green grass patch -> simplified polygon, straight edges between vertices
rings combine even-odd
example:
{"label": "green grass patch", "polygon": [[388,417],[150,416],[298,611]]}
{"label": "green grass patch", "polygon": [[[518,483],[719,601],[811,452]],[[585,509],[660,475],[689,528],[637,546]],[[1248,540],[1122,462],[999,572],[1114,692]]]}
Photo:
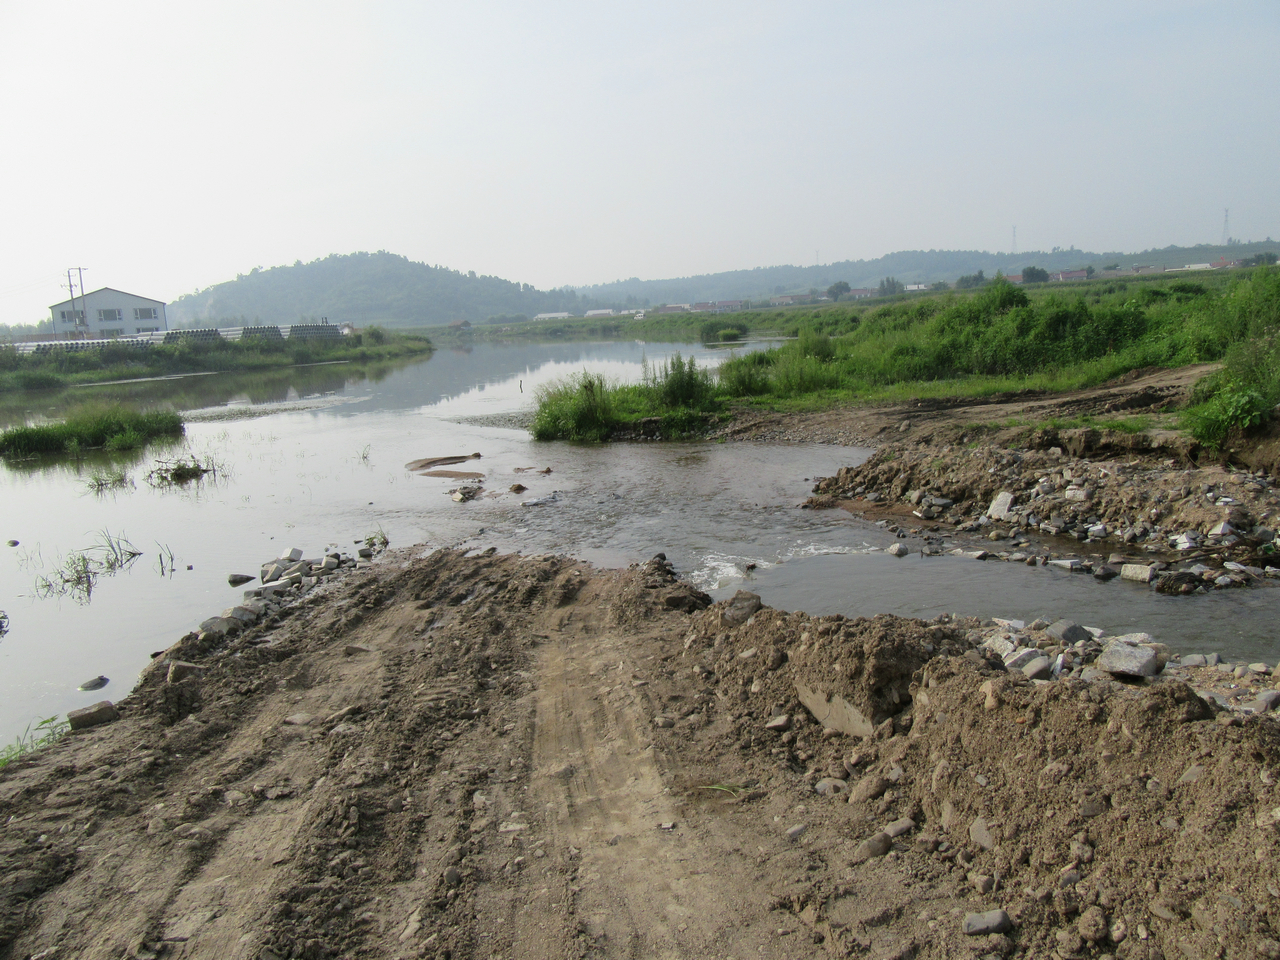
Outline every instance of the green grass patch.
{"label": "green grass patch", "polygon": [[15,738],[14,742],[0,749],[0,770],[21,757],[59,740],[70,729],[67,721],[57,716],[53,716],[37,722],[34,727],[29,724],[22,734]]}
{"label": "green grass patch", "polygon": [[63,455],[93,449],[121,450],[136,449],[155,439],[181,436],[184,429],[181,417],[172,411],[138,411],[116,404],[87,405],[72,411],[62,422],[47,425],[15,427],[0,434],[0,457],[21,458],[43,455]]}

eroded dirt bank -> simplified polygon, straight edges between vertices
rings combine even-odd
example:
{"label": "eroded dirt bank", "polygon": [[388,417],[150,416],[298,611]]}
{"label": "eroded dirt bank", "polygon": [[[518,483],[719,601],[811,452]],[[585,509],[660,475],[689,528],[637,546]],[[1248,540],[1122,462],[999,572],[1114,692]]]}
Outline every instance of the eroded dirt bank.
{"label": "eroded dirt bank", "polygon": [[[1193,691],[1210,683],[1247,682],[1263,700],[1274,678],[1166,665],[1153,646],[1138,648],[1155,677],[1119,682],[1070,658],[1097,645],[1058,629],[972,621],[816,618],[762,608],[750,594],[717,605],[675,578],[661,559],[626,571],[602,571],[562,557],[478,556],[446,551],[353,573],[231,638],[187,636],[158,660],[112,723],[79,732],[0,775],[0,958],[655,957],[1277,957],[1280,741],[1269,703],[1231,710]],[[1044,683],[1017,649],[1066,666]],[[169,682],[169,659],[204,668]]]}

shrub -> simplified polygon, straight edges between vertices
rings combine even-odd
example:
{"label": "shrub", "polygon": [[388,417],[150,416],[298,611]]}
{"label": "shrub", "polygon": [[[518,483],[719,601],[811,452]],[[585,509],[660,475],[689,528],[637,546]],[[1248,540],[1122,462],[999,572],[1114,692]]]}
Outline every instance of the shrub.
{"label": "shrub", "polygon": [[1231,383],[1219,390],[1210,401],[1203,406],[1188,411],[1184,419],[1193,437],[1210,447],[1221,447],[1226,439],[1234,432],[1247,433],[1260,425],[1267,417],[1268,405],[1262,394],[1255,389],[1236,383]]}
{"label": "shrub", "polygon": [[665,408],[705,409],[713,404],[715,395],[715,382],[710,370],[698,367],[694,358],[685,359],[677,352],[657,368],[651,369],[645,364],[644,383],[658,404]]}
{"label": "shrub", "polygon": [[835,354],[835,349],[831,338],[825,334],[816,332],[810,325],[800,328],[796,346],[800,356],[813,358],[822,361],[831,360]]}
{"label": "shrub", "polygon": [[540,387],[535,394],[538,406],[531,429],[534,438],[540,440],[568,439],[572,440],[601,441],[606,439],[615,423],[610,386],[603,376],[583,372]]}

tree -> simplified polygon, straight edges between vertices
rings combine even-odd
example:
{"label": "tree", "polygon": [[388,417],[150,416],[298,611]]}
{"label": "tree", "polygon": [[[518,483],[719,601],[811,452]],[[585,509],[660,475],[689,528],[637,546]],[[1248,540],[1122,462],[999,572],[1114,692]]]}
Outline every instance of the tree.
{"label": "tree", "polygon": [[878,295],[882,297],[896,295],[905,292],[905,286],[893,277],[887,277],[880,281],[878,289]]}
{"label": "tree", "polygon": [[850,285],[846,282],[842,280],[831,285],[827,290],[827,294],[833,302],[839,300],[840,296],[849,293],[851,289]]}
{"label": "tree", "polygon": [[980,270],[975,274],[960,276],[956,283],[956,289],[970,289],[983,286],[987,281],[982,270]]}
{"label": "tree", "polygon": [[1035,266],[1030,266],[1023,269],[1022,276],[1024,283],[1039,283],[1048,282],[1049,278],[1049,274],[1047,270],[1043,268]]}
{"label": "tree", "polygon": [[931,285],[930,289],[934,291],[944,291],[950,289],[950,285],[945,281],[937,281]]}
{"label": "tree", "polygon": [[1095,274],[1096,270],[1092,265],[1086,266],[1086,278],[1092,278]]}

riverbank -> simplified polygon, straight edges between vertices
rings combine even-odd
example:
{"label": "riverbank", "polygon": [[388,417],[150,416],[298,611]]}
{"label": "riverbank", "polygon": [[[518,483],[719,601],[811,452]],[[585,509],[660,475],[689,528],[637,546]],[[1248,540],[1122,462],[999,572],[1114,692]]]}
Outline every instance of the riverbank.
{"label": "riverbank", "polygon": [[113,706],[120,719],[82,730],[0,772],[0,951],[15,956],[331,957],[800,956],[1061,956],[1280,955],[1275,918],[1277,736],[1273,664],[1223,670],[1136,636],[1106,641],[1049,611],[1037,622],[819,618],[767,609],[750,593],[717,604],[679,580],[661,557],[627,570],[599,570],[572,559],[442,551],[423,556],[405,550],[364,569],[350,569],[221,633],[212,623],[160,653],[134,692]]}
{"label": "riverbank", "polygon": [[11,346],[0,348],[0,395],[103,383],[140,381],[167,376],[209,372],[260,373],[329,362],[381,363],[433,353],[434,347],[428,338],[420,334],[391,332],[374,327],[350,335],[296,340],[255,336],[229,341],[200,330],[192,336],[181,336],[174,342],[137,347],[128,343],[103,342],[91,349],[57,350],[41,353],[20,354]]}

